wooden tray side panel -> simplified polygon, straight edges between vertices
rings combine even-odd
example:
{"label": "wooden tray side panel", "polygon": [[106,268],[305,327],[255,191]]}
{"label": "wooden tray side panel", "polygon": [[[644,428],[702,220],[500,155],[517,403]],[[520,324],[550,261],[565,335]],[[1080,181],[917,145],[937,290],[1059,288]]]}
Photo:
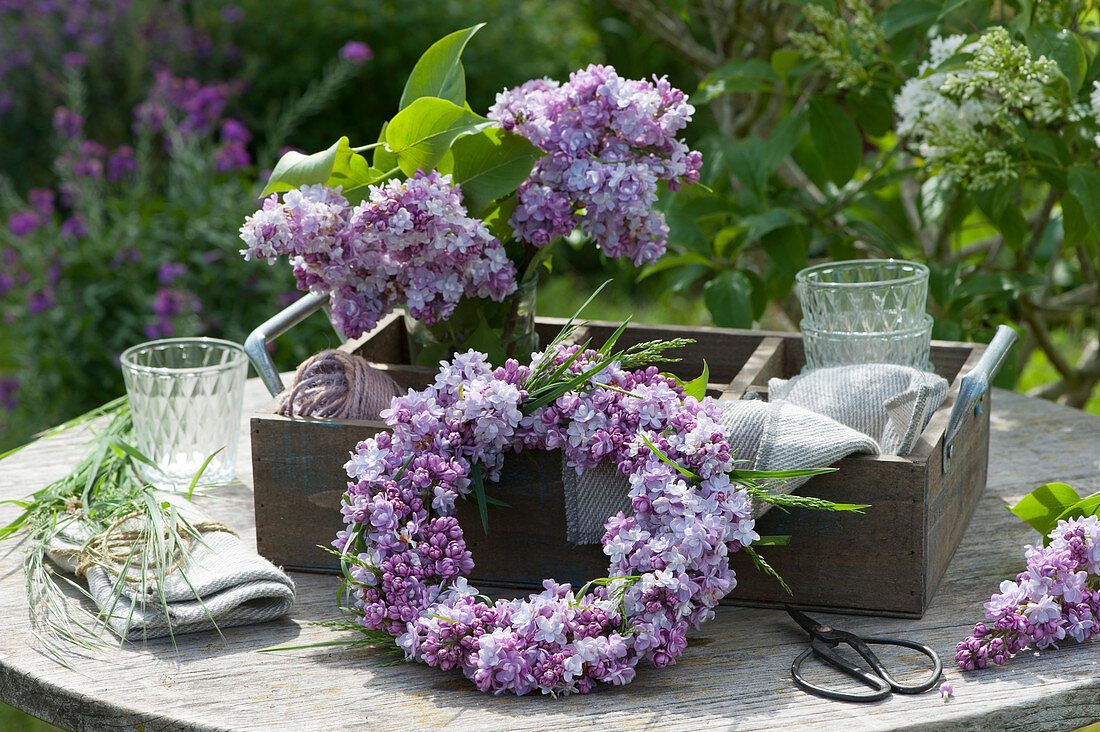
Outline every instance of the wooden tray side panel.
{"label": "wooden tray side panel", "polygon": [[334,558],[317,545],[329,545],[343,525],[339,508],[348,483],[344,466],[358,442],[376,433],[384,425],[367,423],[351,424],[334,422],[302,421],[263,415],[252,417],[251,424],[257,549],[260,554],[274,563],[285,567],[318,571],[330,571],[339,568]]}
{"label": "wooden tray side panel", "polygon": [[791,543],[785,547],[761,548],[760,553],[793,590],[793,596],[786,593],[775,579],[755,569],[747,555],[736,554],[731,563],[738,575],[738,585],[726,599],[728,603],[776,606],[789,603],[812,608],[920,617],[924,608],[921,584],[924,519],[924,475],[920,467],[902,459],[855,457],[838,462],[839,472],[814,477],[796,492],[842,503],[871,504],[863,513],[817,511],[805,509],[772,509],[757,521],[756,531],[762,535],[792,535]]}

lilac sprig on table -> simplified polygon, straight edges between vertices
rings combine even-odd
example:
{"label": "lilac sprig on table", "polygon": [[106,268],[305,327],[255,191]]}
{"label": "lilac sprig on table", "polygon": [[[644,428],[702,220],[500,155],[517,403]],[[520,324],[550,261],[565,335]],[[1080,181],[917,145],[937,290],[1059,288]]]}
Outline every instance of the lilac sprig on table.
{"label": "lilac sprig on table", "polygon": [[[525,693],[537,689],[552,694],[587,692],[600,683],[622,684],[634,679],[636,666],[645,659],[659,668],[674,662],[686,646],[686,631],[711,617],[715,604],[737,584],[728,556],[756,540],[747,493],[727,477],[733,464],[716,403],[685,395],[683,387],[654,367],[625,371],[613,354],[557,344],[525,366],[513,360],[494,370],[482,354],[469,351],[444,364],[431,387],[396,399],[382,417],[393,429],[361,442],[347,468],[353,482],[342,506],[346,525],[333,544],[346,560],[346,582],[364,630],[392,634],[408,658],[446,669],[459,668],[483,691]],[[603,543],[610,560],[608,575],[575,592],[570,586],[546,579],[543,592],[522,600],[485,601],[465,581],[474,563],[453,514],[457,498],[484,492],[483,481],[498,479],[506,452],[558,448],[578,471],[610,458],[629,477],[633,514],[610,517]],[[586,373],[584,380],[535,410],[524,410],[535,376],[549,372],[557,383],[571,384]]]}
{"label": "lilac sprig on table", "polygon": [[450,175],[417,172],[412,178],[371,187],[367,199],[352,207],[337,189],[319,185],[307,186],[265,199],[262,209],[249,217],[241,228],[245,259],[267,259],[273,263],[278,256],[289,256],[299,289],[329,294],[333,321],[345,336],[356,337],[372,329],[380,319],[398,306],[407,306],[412,316],[430,325],[448,318],[461,298],[487,298],[498,302],[516,289],[515,270],[500,241],[491,235],[483,223],[466,215],[459,186],[452,186]]}
{"label": "lilac sprig on table", "polygon": [[984,606],[988,623],[977,623],[972,635],[957,644],[955,660],[961,669],[968,670],[1002,664],[1029,645],[1042,649],[1072,640],[1080,643],[1100,633],[1100,537],[1100,520],[1095,515],[1060,521],[1050,533],[1047,547],[1027,547],[1027,569],[1018,574],[1015,581],[1006,580]]}
{"label": "lilac sprig on table", "polygon": [[499,122],[505,130],[521,135],[547,154],[537,161],[530,177],[518,187],[518,203],[510,221],[517,238],[540,248],[580,227],[609,257],[630,257],[637,266],[654,260],[665,252],[668,230],[662,214],[654,209],[660,180],[667,181],[670,190],[678,190],[682,182],[698,182],[702,157],[675,136],[691,120],[694,110],[681,91],[670,86],[666,78],[656,78],[652,81],[623,79],[611,66],[592,65],[571,75],[565,85],[549,79],[537,79],[499,94],[487,117]]}

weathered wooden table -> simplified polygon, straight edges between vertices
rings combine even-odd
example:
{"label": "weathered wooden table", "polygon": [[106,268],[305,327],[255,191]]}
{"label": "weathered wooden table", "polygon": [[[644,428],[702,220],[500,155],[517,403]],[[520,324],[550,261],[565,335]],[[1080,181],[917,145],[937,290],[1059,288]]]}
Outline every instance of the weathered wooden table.
{"label": "weathered wooden table", "polygon": [[[797,690],[789,678],[790,661],[804,648],[804,636],[781,611],[720,607],[717,617],[692,635],[691,644],[678,664],[662,670],[643,669],[631,685],[565,698],[481,695],[463,676],[411,664],[382,667],[385,658],[372,652],[329,647],[259,654],[258,649],[332,641],[334,632],[310,623],[335,619],[337,582],[333,577],[295,573],[299,597],[290,617],[263,625],[179,637],[177,650],[166,641],[124,647],[103,660],[78,660],[76,671],[64,668],[37,651],[30,629],[18,548],[0,546],[0,699],[62,727],[78,729],[404,730],[434,728],[536,730],[569,728],[752,729],[797,727],[837,729],[1073,729],[1100,719],[1100,642],[1020,655],[1003,667],[963,675],[953,665],[954,646],[981,617],[983,603],[1002,581],[1023,567],[1022,546],[1038,537],[1003,508],[1041,483],[1060,480],[1087,494],[1100,490],[1100,419],[1052,404],[997,390],[993,397],[989,484],[950,568],[922,621],[821,615],[856,633],[905,637],[931,645],[942,657],[956,696],[946,704],[935,691],[913,697],[896,696],[868,705],[821,700]],[[46,440],[0,462],[0,500],[23,497],[67,472],[79,457],[83,436],[73,433]],[[242,424],[239,481],[204,502],[209,513],[254,539],[247,426]],[[266,399],[261,385],[253,379],[246,395],[246,414]],[[15,505],[1,505],[0,521],[5,524],[18,514]]]}

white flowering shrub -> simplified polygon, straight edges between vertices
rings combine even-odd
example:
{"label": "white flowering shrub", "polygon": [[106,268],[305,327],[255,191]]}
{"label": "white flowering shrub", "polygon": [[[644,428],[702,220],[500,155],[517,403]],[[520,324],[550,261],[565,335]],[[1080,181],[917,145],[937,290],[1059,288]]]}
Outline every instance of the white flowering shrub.
{"label": "white flowering shrub", "polygon": [[880,2],[832,0],[739,7],[741,12],[717,18],[706,3],[614,0],[624,14],[692,64],[703,79],[691,103],[711,108],[720,131],[702,143],[704,189],[684,190],[668,201],[671,251],[645,274],[678,291],[702,290],[716,324],[748,328],[775,302],[797,328],[800,314],[791,290],[795,273],[813,260],[876,256],[925,261],[932,269],[929,309],[936,317],[934,338],[987,341],[998,324],[1010,323],[1027,334],[1016,363],[1003,370],[1001,385],[1011,386],[1020,366],[1039,350],[1052,367],[1055,381],[1037,392],[1082,407],[1100,384],[1098,233],[1100,229],[1100,74],[1095,7],[1091,3],[1007,0],[994,6],[981,0]]}

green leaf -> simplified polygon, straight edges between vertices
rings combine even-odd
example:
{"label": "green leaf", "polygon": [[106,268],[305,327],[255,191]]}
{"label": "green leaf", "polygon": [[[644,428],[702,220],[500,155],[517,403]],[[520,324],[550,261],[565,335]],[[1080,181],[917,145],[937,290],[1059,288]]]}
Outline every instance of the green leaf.
{"label": "green leaf", "polygon": [[473,494],[478,505],[479,513],[484,533],[488,536],[488,503],[481,468],[479,463],[472,463],[469,475],[474,489]]}
{"label": "green leaf", "polygon": [[684,476],[693,479],[699,478],[699,476],[691,471],[678,465],[669,458],[647,438],[643,432],[639,431],[638,435],[658,458],[662,461],[671,466]]}
{"label": "green leaf", "polygon": [[1084,81],[1088,63],[1086,53],[1081,40],[1077,34],[1067,29],[1048,23],[1030,27],[1025,35],[1028,47],[1036,55],[1042,55],[1056,62],[1062,74],[1068,82],[1070,95],[1076,95]]}
{"label": "green leaf", "polygon": [[1074,518],[1091,516],[1100,514],[1100,493],[1095,493],[1085,498],[1084,498],[1068,507],[1060,514],[1056,517],[1052,529],[1056,527],[1058,521],[1067,521]]}
{"label": "green leaf", "polygon": [[1074,196],[1066,196],[1061,200],[1063,233],[1066,245],[1074,246],[1092,237],[1095,233],[1086,220],[1083,208]]}
{"label": "green leaf", "polygon": [[353,205],[367,198],[368,187],[382,180],[386,171],[373,168],[362,155],[354,154],[349,158],[349,169],[345,172],[335,173],[325,182],[329,185],[341,187],[343,196]]}
{"label": "green leaf", "polygon": [[724,150],[729,171],[740,180],[754,193],[761,199],[770,173],[765,164],[766,159],[762,140],[758,137],[752,136],[736,142],[729,141]]}
{"label": "green leaf", "polygon": [[483,315],[473,333],[460,345],[458,350],[463,352],[470,349],[486,354],[490,362],[496,366],[503,365],[506,359],[505,350],[501,342],[500,334],[491,327]]}
{"label": "green leaf", "polygon": [[1056,525],[1057,518],[1069,507],[1079,502],[1081,498],[1073,488],[1066,484],[1054,482],[1041,486],[1022,498],[1015,506],[1008,507],[1009,511],[1020,518],[1043,536],[1047,535]]}
{"label": "green leaf", "polygon": [[746,228],[746,238],[750,241],[755,241],[776,230],[801,224],[804,220],[801,214],[785,208],[774,208],[760,214],[756,214],[743,218],[740,223]]}
{"label": "green leaf", "polygon": [[721,272],[708,282],[704,288],[704,300],[715,324],[720,327],[751,329],[753,321],[752,284],[742,272],[726,270]]}
{"label": "green leaf", "polygon": [[706,361],[704,358],[702,374],[684,385],[684,392],[685,396],[690,396],[700,401],[705,397],[707,385],[709,381],[709,369]]}
{"label": "green leaf", "polygon": [[787,226],[770,232],[761,238],[761,246],[779,271],[792,282],[795,275],[808,264],[807,258],[808,240],[800,226]]}
{"label": "green leaf", "polygon": [[387,148],[396,155],[401,171],[411,177],[417,169],[424,171],[432,170],[448,151],[451,145],[459,136],[478,132],[492,124],[489,120],[446,100],[430,97],[422,97],[414,101],[391,120],[385,131]]}
{"label": "green leaf", "polygon": [[273,192],[292,190],[302,186],[325,183],[335,172],[348,172],[352,153],[347,136],[341,138],[325,151],[307,155],[294,151],[286,152],[275,166],[261,195],[265,196]]}
{"label": "green leaf", "polygon": [[[393,153],[386,149],[384,144],[373,149],[373,156],[372,161],[373,167],[382,171],[388,171],[398,167],[397,158]],[[385,143],[386,137],[385,138],[388,122],[384,122],[379,135],[377,142]]]}
{"label": "green leaf", "polygon": [[893,129],[894,113],[891,99],[884,91],[873,89],[868,93],[853,93],[846,96],[846,101],[859,125],[870,135],[876,137],[882,137]]}
{"label": "green leaf", "polygon": [[771,576],[776,579],[787,594],[793,596],[793,592],[787,584],[774,568],[770,566],[766,560],[750,546],[747,546],[742,548],[750,558],[757,569]]}
{"label": "green leaf", "polygon": [[752,544],[753,547],[766,546],[789,546],[792,536],[790,535],[775,535],[773,536],[762,536]]}
{"label": "green leaf", "polygon": [[804,114],[800,113],[786,117],[776,124],[771,133],[764,144],[764,167],[769,176],[775,172],[783,162],[792,152],[805,132],[806,126],[806,118]]}
{"label": "green leaf", "polygon": [[793,49],[780,49],[772,53],[771,60],[772,67],[778,76],[786,83],[789,75],[801,59],[801,53]]}
{"label": "green leaf", "polygon": [[523,137],[491,126],[478,133],[461,137],[455,141],[451,148],[454,158],[453,182],[461,186],[464,202],[470,215],[477,217],[496,199],[514,191],[527,179],[536,161],[544,153]]}
{"label": "green leaf", "polygon": [[822,158],[825,165],[825,174],[832,182],[839,186],[850,180],[859,166],[862,156],[862,140],[855,124],[846,111],[837,104],[814,97],[810,100],[809,111],[810,136],[815,148]]}
{"label": "green leaf", "polygon": [[691,98],[692,104],[704,104],[723,94],[751,92],[766,92],[774,90],[782,80],[770,64],[758,59],[734,59],[715,69],[700,82],[698,93]]}
{"label": "green leaf", "polygon": [[908,0],[888,6],[878,16],[875,21],[881,28],[887,41],[903,31],[915,27],[923,27],[931,25],[940,15],[943,4],[926,0]]}
{"label": "green leaf", "polygon": [[1067,178],[1069,195],[1073,196],[1081,206],[1081,211],[1090,229],[1094,232],[1100,231],[1100,174],[1093,165],[1076,164],[1069,169]]}
{"label": "green leaf", "polygon": [[406,82],[399,104],[399,110],[404,110],[419,98],[434,97],[449,101],[460,107],[464,105],[466,92],[464,71],[460,59],[462,53],[470,38],[486,24],[482,23],[477,25],[449,34],[429,47],[416,63]]}

